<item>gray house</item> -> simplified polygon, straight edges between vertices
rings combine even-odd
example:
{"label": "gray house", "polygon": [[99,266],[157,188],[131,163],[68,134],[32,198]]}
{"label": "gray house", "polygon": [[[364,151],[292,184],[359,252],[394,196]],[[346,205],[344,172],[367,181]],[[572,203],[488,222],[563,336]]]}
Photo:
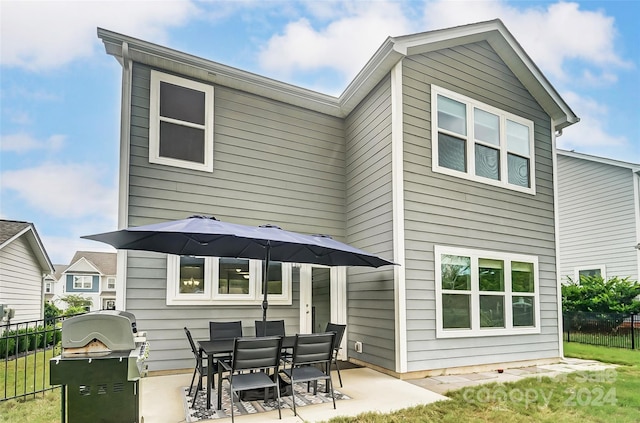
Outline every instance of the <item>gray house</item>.
{"label": "gray house", "polygon": [[[0,309],[13,309],[13,317],[9,320],[13,323],[19,323],[43,318],[44,302],[44,278],[55,271],[33,223],[22,221],[0,219]],[[0,324],[7,322],[2,322],[2,314],[0,314]]]}
{"label": "gray house", "polygon": [[[123,66],[119,217],[119,227],[135,226],[201,214],[214,215],[221,220],[251,225],[271,223],[296,232],[325,234],[401,264],[382,268],[325,268],[308,265],[276,264],[276,279],[270,282],[269,319],[285,319],[288,333],[320,331],[328,320],[347,323],[343,357],[402,378],[418,377],[448,369],[491,368],[557,360],[561,355],[555,202],[555,133],[578,119],[500,21],[493,21],[388,39],[338,98],[284,83],[100,28],[97,32],[107,51]],[[135,313],[140,328],[147,331],[152,351],[148,361],[151,371],[185,369],[192,365],[183,327],[188,326],[196,338],[207,338],[210,320],[243,320],[245,334],[253,334],[254,320],[261,319],[260,264],[248,260],[167,256],[160,253],[118,252],[118,284],[125,292],[116,306]]]}
{"label": "gray house", "polygon": [[640,272],[640,191],[640,164],[624,162],[570,151],[558,150],[558,187],[560,254],[559,274],[562,279],[569,278],[576,280],[582,275],[601,275],[605,278],[616,277],[628,277],[632,280],[639,280]]}

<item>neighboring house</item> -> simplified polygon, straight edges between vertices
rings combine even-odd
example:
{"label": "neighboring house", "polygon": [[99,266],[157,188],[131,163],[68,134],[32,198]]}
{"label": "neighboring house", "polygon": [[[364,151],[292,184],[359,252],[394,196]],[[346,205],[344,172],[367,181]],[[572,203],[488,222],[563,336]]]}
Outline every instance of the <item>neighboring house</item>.
{"label": "neighboring house", "polygon": [[613,277],[627,277],[635,281],[639,280],[640,272],[640,202],[640,164],[621,161],[558,149],[558,189],[560,252],[559,274],[562,279],[570,278],[576,280],[582,275],[602,275],[605,279]]}
{"label": "neighboring house", "polygon": [[62,280],[62,272],[69,266],[67,265],[53,264],[54,272],[44,277],[44,286],[45,302],[49,302],[59,307],[60,305],[59,300],[62,296],[64,292],[64,283]]}
{"label": "neighboring house", "polygon": [[2,219],[0,223],[0,305],[14,310],[14,315],[10,322],[17,323],[43,318],[44,301],[43,282],[46,276],[54,271],[53,266],[42,243],[33,223]]}
{"label": "neighboring house", "polygon": [[[555,163],[555,133],[579,120],[501,22],[493,21],[387,39],[339,98],[319,93],[99,28],[98,36],[123,67],[120,173],[119,227],[126,227],[184,218],[194,214],[214,215],[221,220],[251,225],[272,223],[293,231],[325,234],[400,264],[381,268],[330,268],[275,263],[271,273],[269,319],[285,319],[287,333],[322,331],[327,320],[347,324],[343,355],[351,360],[403,378],[418,377],[456,367],[492,368],[554,361],[562,356],[558,277],[556,272]],[[154,347],[148,361],[151,370],[186,369],[192,359],[182,327],[188,326],[196,338],[207,338],[210,320],[242,320],[246,334],[253,334],[253,321],[261,319],[260,263],[248,260],[169,256],[150,252],[119,251],[118,276],[125,294],[117,306],[132,312]]]}
{"label": "neighboring house", "polygon": [[[116,301],[116,265],[117,257],[116,253],[77,251],[68,266],[62,271],[59,279],[62,289],[61,297],[68,295],[80,295],[93,301],[89,311],[108,309],[115,309]],[[59,301],[55,305],[66,310],[67,304],[63,301]]]}
{"label": "neighboring house", "polygon": [[65,304],[60,302],[60,298],[64,295],[64,282],[62,279],[62,273],[70,266],[67,264],[54,264],[53,266],[54,272],[51,274],[44,277],[44,300],[49,302],[59,308]]}

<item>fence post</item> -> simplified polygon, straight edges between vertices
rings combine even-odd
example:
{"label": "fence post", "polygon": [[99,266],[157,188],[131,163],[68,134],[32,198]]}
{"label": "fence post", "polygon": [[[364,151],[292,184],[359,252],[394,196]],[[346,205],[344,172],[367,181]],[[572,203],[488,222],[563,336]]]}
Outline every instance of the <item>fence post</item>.
{"label": "fence post", "polygon": [[635,349],[635,325],[634,318],[635,314],[633,312],[630,317],[631,317],[631,348],[632,350]]}
{"label": "fence post", "polygon": [[570,325],[567,324],[567,320],[570,320],[568,319],[567,319],[565,314],[563,312],[563,325],[566,329],[567,333],[567,341],[568,343],[571,342],[570,339]]}

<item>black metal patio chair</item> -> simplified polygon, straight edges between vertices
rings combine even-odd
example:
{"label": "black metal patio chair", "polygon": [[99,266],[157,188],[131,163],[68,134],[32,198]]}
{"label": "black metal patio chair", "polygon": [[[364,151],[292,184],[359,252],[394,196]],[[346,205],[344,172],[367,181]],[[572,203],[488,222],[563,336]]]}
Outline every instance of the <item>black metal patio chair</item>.
{"label": "black metal patio chair", "polygon": [[[243,336],[242,323],[241,321],[224,322],[210,321],[209,326],[210,340],[226,340],[238,338]],[[228,362],[232,359],[230,353],[225,355],[219,355],[215,357],[215,361],[224,361]]]}
{"label": "black metal patio chair", "polygon": [[334,339],[332,359],[333,364],[335,364],[339,379],[340,387],[344,387],[341,378],[340,370],[337,358],[339,351],[341,348],[341,343],[346,329],[346,325],[332,323],[330,322],[327,324],[325,332],[335,332],[336,334]]}
{"label": "black metal patio chair", "polygon": [[[273,388],[276,394],[276,398],[279,415],[281,420],[280,390],[278,377],[282,339],[279,335],[270,337],[248,338],[235,338],[231,363],[219,362],[220,366],[230,374],[223,379],[228,379],[231,402],[231,409],[232,423],[234,419],[234,394],[238,392],[257,389],[264,389],[264,401],[268,400],[269,388]],[[273,377],[268,374],[272,372]]]}
{"label": "black metal patio chair", "polygon": [[[196,387],[196,391],[193,397],[192,406],[194,405],[199,391],[202,390],[202,380],[207,374],[207,360],[200,352],[196,346],[191,334],[187,327],[183,327],[190,345],[192,353],[195,359],[194,373],[193,374],[188,395],[190,396],[193,389],[196,374],[198,374],[198,383]],[[211,383],[213,388],[215,386],[213,377],[211,381],[207,380],[207,383]],[[215,368],[212,370],[212,374],[217,371],[217,365],[214,364]]]}
{"label": "black metal patio chair", "polygon": [[[336,408],[335,399],[330,371],[331,362],[332,358],[335,333],[331,332],[328,333],[304,334],[296,334],[296,340],[294,345],[290,368],[284,368],[281,372],[290,379],[292,386],[296,383],[300,383],[307,382],[309,390],[309,383],[314,381],[314,395],[317,395],[317,381],[324,380],[327,385],[327,392],[331,393],[334,409]],[[292,389],[292,396],[294,413],[297,417],[295,394],[295,389]]]}

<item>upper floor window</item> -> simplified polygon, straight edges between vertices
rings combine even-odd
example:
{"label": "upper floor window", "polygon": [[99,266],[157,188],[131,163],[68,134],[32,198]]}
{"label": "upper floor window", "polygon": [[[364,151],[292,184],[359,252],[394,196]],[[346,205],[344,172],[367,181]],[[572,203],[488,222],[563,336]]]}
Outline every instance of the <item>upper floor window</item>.
{"label": "upper floor window", "polygon": [[50,282],[46,282],[45,285],[45,293],[52,293],[52,283]]}
{"label": "upper floor window", "polygon": [[486,336],[529,333],[539,333],[540,329],[538,262],[537,257],[505,253],[435,246],[436,273],[436,332],[438,337]]}
{"label": "upper floor window", "polygon": [[149,162],[204,171],[213,172],[213,87],[209,85],[152,70],[151,75],[150,97]]}
{"label": "upper floor window", "polygon": [[437,86],[432,86],[432,165],[434,171],[452,175],[528,193],[535,194],[535,180],[533,122]]}
{"label": "upper floor window", "polygon": [[601,277],[606,280],[606,269],[605,265],[595,265],[591,266],[578,267],[574,269],[574,275],[575,281],[579,282],[581,278],[586,277]]}
{"label": "upper floor window", "polygon": [[107,280],[107,290],[115,290],[116,288],[116,278],[114,277],[108,277]]}
{"label": "upper floor window", "polygon": [[93,277],[90,275],[74,275],[73,278],[73,288],[76,289],[92,289],[93,285]]}
{"label": "upper floor window", "polygon": [[[167,269],[167,305],[192,304],[232,304],[236,305],[261,303],[263,296],[262,261],[255,260],[228,258],[179,256],[169,255]],[[291,264],[285,263],[271,262],[268,274],[267,289],[269,302],[275,304],[291,304]]]}

